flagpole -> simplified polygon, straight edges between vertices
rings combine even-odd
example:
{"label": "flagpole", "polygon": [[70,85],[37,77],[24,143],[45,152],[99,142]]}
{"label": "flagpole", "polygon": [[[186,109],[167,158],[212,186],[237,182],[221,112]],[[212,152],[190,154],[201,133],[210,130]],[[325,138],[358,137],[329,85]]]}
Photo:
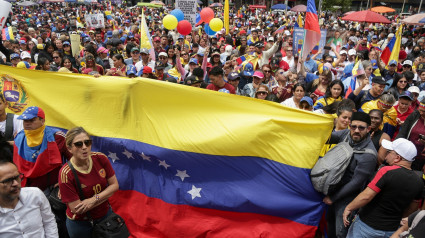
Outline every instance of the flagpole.
{"label": "flagpole", "polygon": [[420,13],[423,0],[421,0],[418,11],[418,15]]}

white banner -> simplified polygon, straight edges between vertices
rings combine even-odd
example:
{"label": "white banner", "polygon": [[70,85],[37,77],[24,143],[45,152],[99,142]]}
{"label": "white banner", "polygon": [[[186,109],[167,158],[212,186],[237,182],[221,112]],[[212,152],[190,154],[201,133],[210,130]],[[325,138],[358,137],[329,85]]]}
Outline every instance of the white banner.
{"label": "white banner", "polygon": [[10,3],[6,1],[0,0],[0,31],[2,30],[5,24],[8,17],[9,13],[11,10],[11,3]]}
{"label": "white banner", "polygon": [[197,0],[176,0],[176,4],[175,7],[176,9],[180,9],[184,14],[184,19],[189,21],[192,25],[193,26],[195,26],[196,22],[197,5]]}
{"label": "white banner", "polygon": [[87,14],[85,15],[86,27],[89,28],[103,28],[105,27],[104,20],[104,16],[101,12],[100,14]]}

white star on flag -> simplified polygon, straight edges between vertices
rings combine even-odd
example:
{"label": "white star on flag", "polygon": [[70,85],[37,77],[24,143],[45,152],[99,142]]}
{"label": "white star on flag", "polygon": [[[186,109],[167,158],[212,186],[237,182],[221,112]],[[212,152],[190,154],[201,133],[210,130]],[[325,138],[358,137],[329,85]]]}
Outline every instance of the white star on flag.
{"label": "white star on flag", "polygon": [[113,164],[116,160],[120,160],[119,159],[116,154],[116,153],[109,152],[109,153],[108,157],[111,158],[112,162],[113,160]]}
{"label": "white star on flag", "polygon": [[187,192],[187,193],[191,194],[192,198],[193,201],[195,199],[193,198],[200,197],[201,197],[200,192],[203,189],[201,188],[197,188],[193,185],[192,184],[192,189]]}
{"label": "white star on flag", "polygon": [[144,160],[151,161],[150,157],[146,155],[142,152],[141,154],[140,154],[143,159]]}
{"label": "white star on flag", "polygon": [[163,166],[165,169],[169,169],[167,168],[171,166],[169,165],[164,161],[166,160],[161,161],[160,159],[159,162],[159,166]]}
{"label": "white star on flag", "polygon": [[184,180],[184,178],[189,177],[190,177],[186,172],[186,170],[180,171],[182,170],[177,170],[177,174],[174,176],[180,177],[183,182]]}
{"label": "white star on flag", "polygon": [[128,159],[133,158],[134,159],[133,155],[132,154],[132,153],[125,149],[123,153],[122,151],[123,154],[127,156]]}

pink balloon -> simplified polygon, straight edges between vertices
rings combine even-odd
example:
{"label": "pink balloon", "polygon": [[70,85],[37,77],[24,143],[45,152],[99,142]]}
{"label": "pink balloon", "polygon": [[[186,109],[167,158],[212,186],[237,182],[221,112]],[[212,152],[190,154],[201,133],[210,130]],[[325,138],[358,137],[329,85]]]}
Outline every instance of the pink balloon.
{"label": "pink balloon", "polygon": [[201,19],[203,22],[207,23],[211,22],[209,21],[214,18],[214,12],[211,8],[207,7],[205,8],[203,8],[200,13]]}
{"label": "pink balloon", "polygon": [[187,35],[191,33],[192,29],[191,23],[190,22],[186,20],[183,20],[179,22],[177,26],[177,31],[182,35]]}

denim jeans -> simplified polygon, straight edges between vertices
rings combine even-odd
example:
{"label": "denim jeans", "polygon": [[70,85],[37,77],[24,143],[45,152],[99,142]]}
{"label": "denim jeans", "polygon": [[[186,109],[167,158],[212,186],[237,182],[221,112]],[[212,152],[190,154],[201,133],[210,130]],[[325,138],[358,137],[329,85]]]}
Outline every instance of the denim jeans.
{"label": "denim jeans", "polygon": [[347,238],[388,238],[396,231],[386,231],[376,230],[369,226],[365,223],[361,221],[358,215],[357,215],[347,234]]}
{"label": "denim jeans", "polygon": [[[92,231],[93,227],[90,221],[84,221],[70,220],[68,217],[66,220],[66,225],[70,238],[90,238],[91,236]],[[99,219],[95,220],[94,219],[94,224],[98,223],[107,218],[112,212],[111,208],[110,210],[109,208],[107,215]]]}

